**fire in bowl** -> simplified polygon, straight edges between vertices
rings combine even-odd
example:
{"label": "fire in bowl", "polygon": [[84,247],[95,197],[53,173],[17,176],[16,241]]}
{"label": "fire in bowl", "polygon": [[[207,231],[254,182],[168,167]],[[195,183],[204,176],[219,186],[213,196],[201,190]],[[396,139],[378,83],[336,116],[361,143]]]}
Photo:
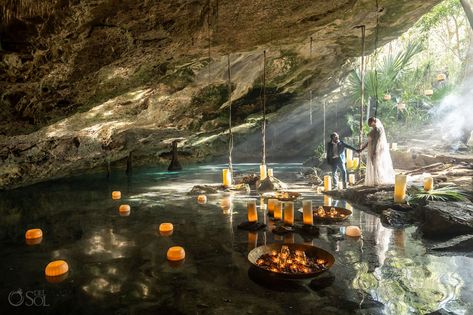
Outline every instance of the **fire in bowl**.
{"label": "fire in bowl", "polygon": [[319,206],[314,208],[313,209],[314,220],[316,221],[329,222],[338,222],[346,220],[346,219],[352,215],[352,211],[349,210],[344,208],[339,207],[325,206]]}
{"label": "fire in bowl", "polygon": [[278,191],[274,192],[271,192],[263,193],[262,196],[264,198],[279,199],[277,200],[284,201],[291,201],[295,200],[301,196],[301,194],[297,192],[285,191]]}
{"label": "fire in bowl", "polygon": [[299,279],[312,278],[328,270],[334,264],[335,260],[332,254],[320,248],[313,246],[301,244],[283,244],[275,243],[273,244],[260,246],[252,250],[248,255],[248,260],[259,270],[272,276],[284,279]]}

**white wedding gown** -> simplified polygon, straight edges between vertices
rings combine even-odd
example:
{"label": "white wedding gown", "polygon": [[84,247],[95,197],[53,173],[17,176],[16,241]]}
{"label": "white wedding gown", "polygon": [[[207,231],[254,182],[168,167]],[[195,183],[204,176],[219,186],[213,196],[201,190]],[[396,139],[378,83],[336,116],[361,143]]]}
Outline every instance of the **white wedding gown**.
{"label": "white wedding gown", "polygon": [[368,154],[366,167],[365,186],[372,186],[394,184],[395,173],[393,167],[385,132],[384,127],[380,120],[376,118],[376,127],[371,130],[368,136]]}

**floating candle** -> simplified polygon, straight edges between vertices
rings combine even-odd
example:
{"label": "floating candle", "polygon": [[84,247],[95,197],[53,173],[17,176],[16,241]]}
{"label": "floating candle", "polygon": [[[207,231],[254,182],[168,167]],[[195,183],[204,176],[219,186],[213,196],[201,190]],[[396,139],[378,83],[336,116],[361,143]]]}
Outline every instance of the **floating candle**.
{"label": "floating candle", "polygon": [[45,275],[51,277],[60,276],[68,272],[69,268],[69,267],[66,261],[62,260],[56,260],[58,261],[53,261],[48,264],[45,269]]}
{"label": "floating candle", "polygon": [[185,251],[183,247],[177,246],[172,246],[174,247],[170,247],[167,252],[167,259],[171,261],[179,261],[184,259],[185,257]]}
{"label": "floating candle", "polygon": [[41,229],[37,228],[33,229],[30,229],[26,231],[25,235],[25,239],[30,240],[42,238],[43,234]]}
{"label": "floating candle", "polygon": [[112,191],[112,199],[115,200],[121,199],[121,192],[119,191]]}
{"label": "floating candle", "polygon": [[172,235],[173,231],[173,224],[171,223],[161,223],[159,227],[159,231],[162,236],[168,236]]}
{"label": "floating candle", "polygon": [[248,218],[248,222],[257,222],[258,220],[258,216],[256,206],[256,200],[251,200],[247,202]]}
{"label": "floating candle", "polygon": [[357,226],[349,226],[347,227],[346,228],[345,233],[347,236],[354,237],[360,237],[361,235],[361,229]]}
{"label": "floating candle", "polygon": [[313,219],[312,204],[312,200],[303,200],[303,224],[306,225],[313,225]]}
{"label": "floating candle", "polygon": [[120,205],[119,208],[119,215],[122,216],[129,216],[131,212],[131,210],[130,206],[125,204],[126,205]]}
{"label": "floating candle", "polygon": [[206,195],[200,194],[202,195],[198,195],[197,198],[197,202],[200,204],[205,204],[207,202],[207,198]]}

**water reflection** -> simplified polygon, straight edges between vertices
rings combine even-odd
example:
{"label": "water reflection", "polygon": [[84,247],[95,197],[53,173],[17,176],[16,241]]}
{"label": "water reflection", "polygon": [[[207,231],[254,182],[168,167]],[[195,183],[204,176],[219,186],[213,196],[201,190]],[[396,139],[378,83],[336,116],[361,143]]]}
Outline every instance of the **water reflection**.
{"label": "water reflection", "polygon": [[[427,313],[442,308],[460,314],[473,313],[473,259],[467,257],[433,256],[428,254],[420,241],[412,236],[414,228],[393,230],[383,226],[378,218],[354,208],[352,217],[340,224],[320,226],[320,235],[309,242],[296,233],[279,236],[272,233],[274,222],[266,216],[266,203],[260,199],[258,218],[268,224],[267,231],[249,232],[239,230],[235,227],[247,218],[246,203],[247,198],[260,198],[254,192],[250,195],[222,193],[208,196],[208,204],[198,204],[195,197],[186,194],[194,184],[212,184],[221,181],[221,169],[226,165],[211,165],[191,168],[182,172],[171,174],[157,170],[136,170],[130,180],[124,176],[115,175],[108,181],[95,175],[33,186],[26,189],[0,193],[0,248],[3,285],[0,296],[7,296],[12,289],[37,287],[39,283],[50,286],[51,296],[68,287],[69,301],[51,300],[51,311],[60,313],[59,309],[69,304],[80,312],[95,311],[99,303],[105,313],[130,306],[148,313],[158,310],[169,313],[202,313],[200,304],[229,313],[288,313],[287,306],[291,306],[291,313],[330,313],[351,314],[358,312],[394,314]],[[269,282],[254,277],[249,271],[248,252],[256,246],[273,242],[310,243],[335,253],[336,262],[328,277],[312,283],[298,283],[286,291],[271,289]],[[280,179],[287,181],[315,205],[326,204],[350,205],[314,194],[312,188],[302,185],[296,175],[300,165],[273,165]],[[44,278],[42,267],[54,258],[67,260],[71,269],[68,278],[59,283],[50,284]],[[175,244],[186,248],[186,261],[178,266],[169,266],[165,251]],[[24,243],[24,231],[31,227],[41,228],[45,233],[41,244],[29,246]],[[345,238],[342,228],[347,225],[361,226],[363,239]],[[175,226],[173,235],[165,237],[158,235],[157,226],[163,222],[172,222]],[[134,214],[124,219],[116,214],[120,203],[131,203]],[[258,164],[234,165],[238,171],[258,171]],[[112,190],[122,190],[122,201],[112,201],[110,195]],[[296,201],[295,209],[301,208],[301,201]],[[148,309],[150,300],[157,309]],[[296,211],[296,224],[301,218]]]}

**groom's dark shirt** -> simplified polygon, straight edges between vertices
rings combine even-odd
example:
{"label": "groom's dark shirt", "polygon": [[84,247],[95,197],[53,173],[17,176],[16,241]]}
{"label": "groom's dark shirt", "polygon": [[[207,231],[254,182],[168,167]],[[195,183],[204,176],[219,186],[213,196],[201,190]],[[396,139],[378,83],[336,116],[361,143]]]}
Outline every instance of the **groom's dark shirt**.
{"label": "groom's dark shirt", "polygon": [[345,149],[348,148],[354,151],[358,150],[340,140],[336,145],[338,150],[337,151],[335,155],[334,152],[334,145],[333,141],[328,142],[327,147],[327,160],[328,164],[332,165],[334,162],[334,156],[340,158],[343,163],[345,163]]}

